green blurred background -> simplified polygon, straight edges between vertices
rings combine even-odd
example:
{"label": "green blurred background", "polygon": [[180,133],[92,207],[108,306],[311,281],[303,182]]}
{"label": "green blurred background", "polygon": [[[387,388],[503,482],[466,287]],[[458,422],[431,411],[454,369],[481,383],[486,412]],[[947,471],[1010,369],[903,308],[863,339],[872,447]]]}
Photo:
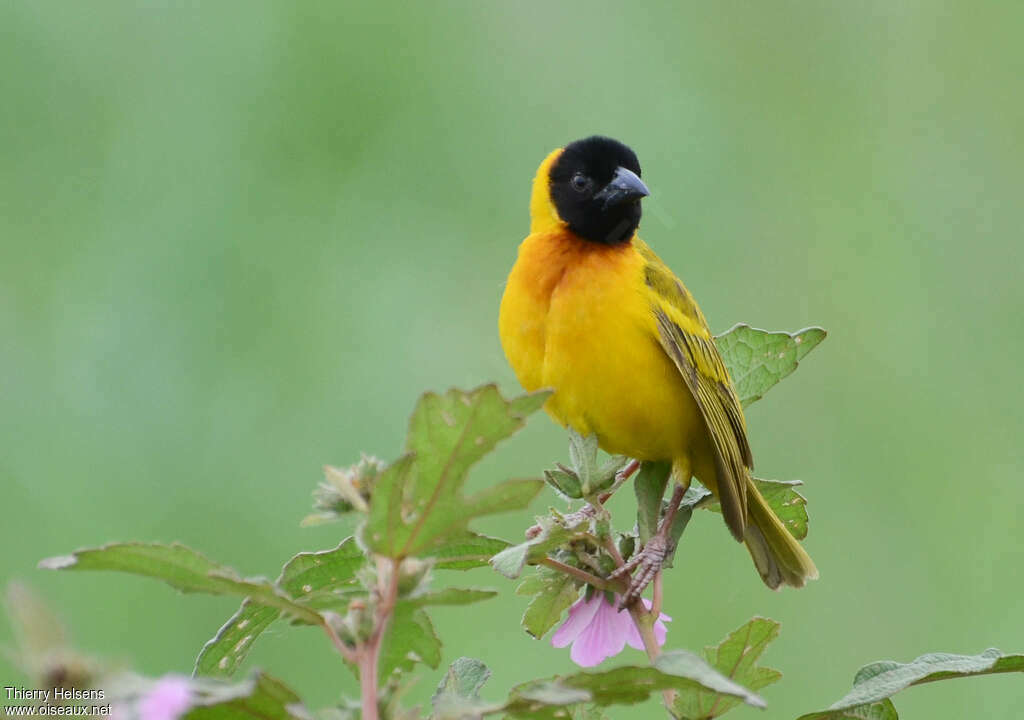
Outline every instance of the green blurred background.
{"label": "green blurred background", "polygon": [[[932,2],[624,3],[25,3],[0,5],[0,504],[0,580],[27,579],[61,610],[84,649],[133,662],[144,673],[188,672],[197,651],[237,605],[230,598],[182,598],[157,583],[112,574],[54,575],[33,569],[38,558],[115,539],[181,540],[249,574],[272,574],[295,551],[333,546],[344,527],[298,528],[324,463],[348,464],[363,450],[395,457],[419,392],[496,380],[510,393],[518,388],[497,340],[496,319],[503,281],[527,228],[528,185],[537,164],[551,148],[596,131],[623,139],[637,150],[651,191],[642,235],[686,281],[717,331],[740,320],[776,330],[823,324],[831,338],[748,414],[759,471],[768,477],[805,479],[812,522],[808,544],[823,577],[804,591],[768,592],[714,515],[699,516],[668,579],[669,644],[699,649],[758,613],[781,620],[783,633],[764,659],[786,676],[766,693],[772,718],[794,717],[842,697],[859,665],[880,658],[908,660],[925,651],[1024,650],[1021,487],[1022,234],[1024,6],[1008,3]],[[465,653],[493,667],[492,698],[511,683],[571,668],[567,652],[530,639],[517,626],[523,602],[498,575],[483,570],[437,578],[503,588],[501,598],[471,610],[437,609],[447,662]],[[318,707],[356,689],[318,633],[281,627],[261,639],[249,661],[282,677]],[[1024,717],[1021,680],[1004,676],[911,690],[896,702],[906,718]],[[473,474],[474,486],[531,474],[565,456],[565,435],[540,415]],[[503,516],[489,531],[516,538],[529,519]],[[657,704],[612,711],[615,718],[653,717]],[[439,672],[426,672],[413,695],[427,699]],[[22,680],[0,657],[0,685]]]}

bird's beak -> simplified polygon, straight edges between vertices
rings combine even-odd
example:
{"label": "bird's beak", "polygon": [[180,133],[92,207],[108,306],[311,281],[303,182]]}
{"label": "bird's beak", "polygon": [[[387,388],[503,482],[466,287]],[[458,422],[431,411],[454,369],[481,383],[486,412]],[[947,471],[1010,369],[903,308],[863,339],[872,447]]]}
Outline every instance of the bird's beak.
{"label": "bird's beak", "polygon": [[595,195],[594,199],[603,202],[603,210],[626,202],[650,195],[649,189],[635,173],[623,167],[617,167],[611,182]]}

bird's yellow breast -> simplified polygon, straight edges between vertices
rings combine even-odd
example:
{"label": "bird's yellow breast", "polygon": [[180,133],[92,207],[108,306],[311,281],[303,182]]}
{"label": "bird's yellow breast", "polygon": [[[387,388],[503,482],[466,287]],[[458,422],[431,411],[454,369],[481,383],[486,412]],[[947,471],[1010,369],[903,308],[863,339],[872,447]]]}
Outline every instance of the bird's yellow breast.
{"label": "bird's yellow breast", "polygon": [[500,316],[500,333],[505,352],[522,385],[528,390],[551,387],[556,391],[545,408],[557,421],[585,435],[596,434],[603,449],[643,460],[684,460],[691,452],[690,444],[705,437],[693,399],[674,365],[661,348],[649,289],[644,281],[644,259],[632,244],[608,246],[582,241],[562,228],[531,234],[521,245],[503,297]]}

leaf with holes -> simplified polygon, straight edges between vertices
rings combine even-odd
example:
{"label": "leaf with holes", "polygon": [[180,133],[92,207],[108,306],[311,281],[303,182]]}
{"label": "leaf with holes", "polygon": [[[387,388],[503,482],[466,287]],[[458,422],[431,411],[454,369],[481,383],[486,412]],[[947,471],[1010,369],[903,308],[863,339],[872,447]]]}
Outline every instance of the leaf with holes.
{"label": "leaf with holes", "polygon": [[[757,661],[769,643],[777,637],[780,624],[765,618],[755,617],[725,638],[718,646],[705,648],[702,657],[719,672],[750,690],[758,690],[781,679],[780,671],[756,665]],[[678,716],[695,720],[705,720],[720,716],[738,704],[739,700],[733,696],[703,689],[678,693],[674,709]]]}
{"label": "leaf with holes", "polygon": [[801,360],[826,337],[826,330],[816,327],[807,328],[794,333],[764,331],[741,323],[715,338],[716,344],[726,365],[741,403],[746,406],[763,397],[765,392],[795,370]]}
{"label": "leaf with holes", "polygon": [[[360,589],[356,579],[357,572],[366,564],[366,558],[351,536],[331,550],[298,554],[286,563],[276,584],[298,601],[322,609],[338,602],[346,590],[355,591]],[[237,670],[260,634],[283,615],[280,610],[246,599],[239,609],[203,647],[196,661],[194,672],[199,676],[230,676]]]}
{"label": "leaf with holes", "polygon": [[544,485],[540,479],[506,481],[471,496],[464,496],[462,490],[469,469],[496,446],[521,428],[527,415],[539,409],[548,393],[537,393],[508,401],[502,397],[495,386],[488,385],[469,392],[452,389],[443,395],[428,393],[422,396],[412,416],[404,455],[385,469],[377,478],[371,498],[367,521],[360,531],[364,545],[375,553],[394,558],[414,556],[428,557],[450,538],[465,535],[469,522],[476,517],[526,507]]}

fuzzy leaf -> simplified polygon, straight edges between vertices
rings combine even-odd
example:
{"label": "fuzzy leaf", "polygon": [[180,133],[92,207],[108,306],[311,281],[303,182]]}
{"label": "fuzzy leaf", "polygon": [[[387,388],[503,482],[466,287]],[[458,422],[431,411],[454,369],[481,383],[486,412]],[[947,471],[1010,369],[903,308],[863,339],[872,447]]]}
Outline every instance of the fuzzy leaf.
{"label": "fuzzy leaf", "polygon": [[795,370],[799,362],[826,337],[826,330],[816,327],[806,328],[795,333],[771,332],[754,328],[744,324],[739,324],[714,339],[729,372],[742,405],[746,406],[763,397],[765,392]]}
{"label": "fuzzy leaf", "polygon": [[353,511],[364,513],[368,512],[368,501],[378,478],[386,466],[377,458],[363,454],[359,463],[347,468],[339,468],[328,466],[324,467],[325,479],[314,492],[314,513],[306,517],[302,522],[303,526],[315,525],[340,519],[344,515]]}
{"label": "fuzzy leaf", "polygon": [[483,702],[479,696],[479,691],[492,673],[484,663],[471,658],[461,657],[451,664],[444,678],[439,685],[432,698],[433,720],[455,720],[462,718],[478,717],[484,712],[493,709],[493,704]]}
{"label": "fuzzy leaf", "polygon": [[469,469],[503,440],[522,428],[526,414],[540,408],[548,393],[507,402],[492,384],[468,392],[451,390],[443,395],[428,393],[422,396],[411,418],[406,454],[386,468],[376,480],[367,521],[361,530],[362,541],[372,552],[390,557],[428,556],[449,538],[465,535],[468,523],[477,516],[523,507],[541,489],[542,481],[511,481],[469,498],[462,497],[462,489]]}
{"label": "fuzzy leaf", "polygon": [[637,524],[640,542],[644,545],[657,531],[661,516],[662,502],[671,472],[671,462],[644,462],[634,480],[634,488],[637,499]]}
{"label": "fuzzy leaf", "polygon": [[[570,427],[568,431],[570,443],[570,457],[573,473],[580,486],[581,497],[587,497],[606,490],[614,483],[616,475],[629,460],[622,456],[611,456],[603,462],[598,457],[598,441],[596,435],[583,436]],[[565,468],[560,468],[564,473]]]}
{"label": "fuzzy leaf", "polygon": [[[808,516],[806,508],[806,498],[795,489],[803,484],[800,480],[785,481],[754,478],[755,485],[773,511],[780,519],[792,535],[798,540],[802,540],[808,535]],[[714,498],[701,507],[720,513],[721,509],[718,499]]]}
{"label": "fuzzy leaf", "polygon": [[521,544],[509,547],[492,557],[490,563],[493,568],[503,575],[511,579],[518,578],[526,564],[536,563],[547,555],[548,551],[579,537],[585,532],[590,519],[581,517],[569,527],[564,524],[570,516],[538,517],[541,532]]}
{"label": "fuzzy leaf", "polygon": [[521,622],[525,630],[532,636],[538,639],[542,637],[558,622],[562,615],[579,597],[578,583],[566,574],[547,568],[541,567],[524,579],[516,589],[516,594],[534,596],[528,605]]}
{"label": "fuzzy leaf", "polygon": [[[755,664],[769,643],[777,637],[780,624],[765,618],[756,617],[728,635],[717,647],[706,647],[702,653],[704,659],[720,672],[751,690],[757,690],[781,679],[781,672]],[[717,717],[737,705],[739,700],[728,694],[698,689],[679,693],[674,708],[677,715],[694,720],[704,720]]]}
{"label": "fuzzy leaf", "polygon": [[828,710],[801,716],[800,720],[899,720],[898,714],[891,700],[885,699],[878,702],[837,710]]}
{"label": "fuzzy leaf", "polygon": [[491,558],[500,551],[510,546],[510,543],[500,539],[466,531],[447,538],[443,544],[431,551],[431,555],[436,561],[434,565],[435,569],[465,570],[486,566]]}
{"label": "fuzzy leaf", "polygon": [[257,673],[241,685],[217,687],[193,682],[193,697],[198,698],[200,702],[182,716],[184,720],[308,720],[310,715],[294,692],[280,681],[263,673]]}
{"label": "fuzzy leaf", "polygon": [[997,649],[991,648],[978,655],[969,656],[940,653],[933,653],[920,656],[910,663],[903,664],[891,661],[883,661],[870,664],[861,668],[855,676],[853,690],[823,713],[814,713],[802,716],[800,720],[841,718],[845,716],[836,713],[871,704],[877,704],[909,686],[946,679],[1012,672],[1024,672],[1024,654],[1005,655]]}
{"label": "fuzzy leaf", "polygon": [[701,690],[730,697],[757,707],[764,707],[765,703],[759,696],[721,674],[700,657],[686,651],[678,650],[664,653],[652,666],[627,666],[600,672],[582,672],[559,678],[528,683],[513,688],[506,711],[513,717],[532,717],[537,705],[567,705],[588,702],[601,706],[616,704],[634,704],[646,700],[653,692],[668,689],[691,693]]}
{"label": "fuzzy leaf", "polygon": [[428,592],[408,598],[402,601],[418,607],[437,606],[454,606],[470,604],[493,598],[499,593],[495,590],[471,588],[458,588],[450,587],[438,591]]}
{"label": "fuzzy leaf", "polygon": [[39,562],[39,568],[58,570],[114,570],[159,579],[184,592],[201,592],[223,595],[243,595],[263,604],[274,607],[301,621],[318,625],[325,622],[319,613],[296,602],[280,589],[264,579],[242,579],[231,568],[215,563],[199,553],[181,544],[166,545],[147,543],[113,543],[101,547],[76,551],[71,555],[47,558]]}
{"label": "fuzzy leaf", "polygon": [[[338,547],[327,551],[300,553],[288,561],[276,583],[298,601],[317,606],[317,598],[337,600],[331,595],[345,589],[358,587],[355,574],[367,563],[365,557],[352,537],[341,542]],[[281,610],[246,599],[238,610],[203,647],[196,661],[194,674],[198,676],[229,676],[236,672],[258,636],[282,615]]]}
{"label": "fuzzy leaf", "polygon": [[382,643],[379,665],[379,672],[382,683],[396,669],[411,671],[417,661],[436,669],[441,659],[441,642],[426,611],[413,602],[398,601]]}

